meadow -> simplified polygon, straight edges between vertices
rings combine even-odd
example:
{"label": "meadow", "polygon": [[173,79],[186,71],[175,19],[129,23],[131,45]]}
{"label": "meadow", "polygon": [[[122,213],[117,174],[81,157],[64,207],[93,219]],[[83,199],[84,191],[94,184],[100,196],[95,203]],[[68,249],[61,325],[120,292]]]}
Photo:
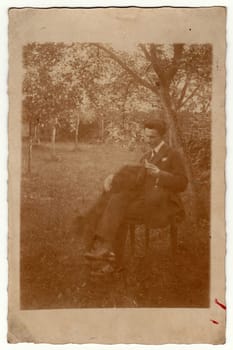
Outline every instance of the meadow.
{"label": "meadow", "polygon": [[[187,218],[179,227],[177,256],[174,260],[171,254],[169,237],[166,230],[154,230],[151,234],[151,241],[149,257],[144,258],[144,244],[143,227],[137,228],[136,257],[131,257],[128,241],[125,250],[125,268],[123,272],[116,272],[109,278],[94,279],[90,277],[89,268],[84,259],[85,243],[88,238],[84,236],[73,225],[77,214],[84,214],[96,200],[102,191],[104,178],[109,174],[114,172],[124,164],[134,164],[140,157],[141,151],[136,149],[131,151],[118,144],[89,144],[81,143],[75,152],[71,143],[57,143],[56,159],[51,158],[51,152],[49,144],[43,144],[33,147],[32,170],[30,175],[26,174],[27,153],[26,144],[22,149],[21,206],[21,259],[20,263],[21,305],[22,309],[86,308],[107,307],[208,307],[209,299],[209,233],[207,220],[199,220],[198,226],[194,229]],[[188,203],[188,199],[184,195],[184,200]]]}

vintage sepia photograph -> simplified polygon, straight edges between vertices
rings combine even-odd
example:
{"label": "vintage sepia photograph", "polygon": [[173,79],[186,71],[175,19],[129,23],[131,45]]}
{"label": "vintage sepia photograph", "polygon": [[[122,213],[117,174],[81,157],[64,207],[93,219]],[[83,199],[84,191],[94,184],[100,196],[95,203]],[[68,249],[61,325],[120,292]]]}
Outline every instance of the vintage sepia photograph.
{"label": "vintage sepia photograph", "polygon": [[23,63],[22,138],[20,283],[21,305],[23,309],[63,308],[142,307],[209,307],[210,250],[210,230],[211,122],[212,48],[210,44],[184,44],[140,43],[125,50],[112,44],[94,43],[43,43],[33,42],[23,46]]}
{"label": "vintage sepia photograph", "polygon": [[136,343],[140,344],[193,343],[223,344],[225,337],[225,186],[224,173],[225,149],[225,9],[217,8],[178,8],[32,9],[11,9],[9,13],[9,241],[9,341],[59,344],[70,343]]}

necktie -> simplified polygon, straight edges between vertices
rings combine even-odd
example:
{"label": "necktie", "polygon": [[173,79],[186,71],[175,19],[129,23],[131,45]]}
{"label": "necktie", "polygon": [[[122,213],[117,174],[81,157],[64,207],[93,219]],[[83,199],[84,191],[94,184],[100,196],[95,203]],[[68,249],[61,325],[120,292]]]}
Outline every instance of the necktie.
{"label": "necktie", "polygon": [[154,150],[152,150],[150,158],[150,160],[152,160],[154,156]]}

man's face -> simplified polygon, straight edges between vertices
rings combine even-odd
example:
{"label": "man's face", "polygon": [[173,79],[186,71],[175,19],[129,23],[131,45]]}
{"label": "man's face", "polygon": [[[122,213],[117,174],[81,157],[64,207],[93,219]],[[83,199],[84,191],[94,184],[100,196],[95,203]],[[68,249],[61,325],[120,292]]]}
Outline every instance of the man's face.
{"label": "man's face", "polygon": [[162,138],[158,131],[154,129],[149,129],[145,128],[144,131],[144,139],[147,144],[152,148],[156,147],[162,140]]}

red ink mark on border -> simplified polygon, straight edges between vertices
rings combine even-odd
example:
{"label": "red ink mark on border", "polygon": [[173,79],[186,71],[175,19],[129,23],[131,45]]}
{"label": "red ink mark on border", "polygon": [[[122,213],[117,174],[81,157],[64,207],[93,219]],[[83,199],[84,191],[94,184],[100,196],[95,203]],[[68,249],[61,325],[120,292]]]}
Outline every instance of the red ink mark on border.
{"label": "red ink mark on border", "polygon": [[223,309],[226,310],[226,305],[222,304],[224,303],[219,302],[217,298],[215,298],[215,303]]}
{"label": "red ink mark on border", "polygon": [[209,320],[214,324],[219,324],[219,322],[215,320],[211,320],[213,319]]}

